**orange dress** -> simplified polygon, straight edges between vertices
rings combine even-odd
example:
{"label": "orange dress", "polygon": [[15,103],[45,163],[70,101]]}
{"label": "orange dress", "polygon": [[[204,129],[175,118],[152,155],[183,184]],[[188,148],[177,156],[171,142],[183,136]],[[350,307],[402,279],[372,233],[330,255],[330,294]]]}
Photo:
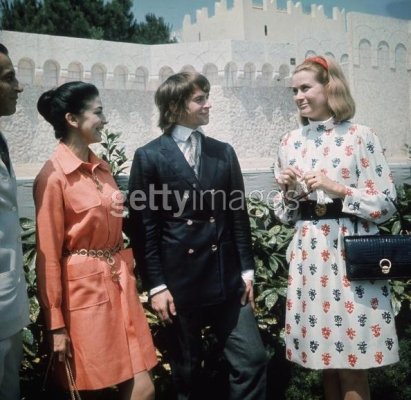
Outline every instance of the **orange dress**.
{"label": "orange dress", "polygon": [[[76,384],[79,390],[93,390],[115,385],[133,377],[136,373],[153,368],[158,362],[146,318],[138,296],[134,272],[134,262],[131,249],[123,249],[114,255],[114,267],[109,267],[107,258],[67,253],[82,249],[90,250],[111,249],[123,244],[122,233],[122,197],[106,163],[91,153],[90,162],[86,163],[77,158],[64,144],[60,143],[51,158],[45,164],[36,178],[33,187],[36,210],[37,234],[37,252],[36,269],[39,301],[45,316],[47,329],[67,328],[71,340],[72,356],[71,363]],[[63,380],[62,363],[57,363],[57,374]],[[118,281],[112,278],[112,268],[120,275]],[[98,182],[93,179],[92,174],[97,175]],[[62,382],[66,387],[65,378]]]}

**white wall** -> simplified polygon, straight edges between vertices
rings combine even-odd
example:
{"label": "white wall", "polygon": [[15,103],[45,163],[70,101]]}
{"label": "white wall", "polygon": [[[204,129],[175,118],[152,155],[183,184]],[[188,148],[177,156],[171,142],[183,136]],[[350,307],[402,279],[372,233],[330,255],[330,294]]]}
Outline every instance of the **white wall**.
{"label": "white wall", "polygon": [[[231,142],[238,152],[242,164],[246,169],[269,168],[276,153],[279,136],[296,126],[295,107],[288,87],[294,64],[301,62],[309,51],[319,54],[332,53],[338,61],[344,60],[343,67],[350,82],[357,105],[355,121],[369,125],[378,133],[391,161],[406,162],[408,154],[405,145],[411,143],[410,22],[356,13],[345,13],[334,8],[333,18],[325,17],[321,6],[313,6],[310,14],[304,14],[300,6],[289,2],[287,10],[277,10],[275,2],[264,0],[262,9],[253,7],[250,0],[236,0],[232,9],[227,9],[224,0],[216,4],[216,15],[210,16],[203,10],[197,14],[198,22],[192,24],[185,18],[184,29],[202,26],[210,35],[215,34],[220,40],[192,42],[153,46],[2,31],[0,41],[8,47],[19,77],[27,87],[21,97],[16,116],[0,119],[0,128],[10,140],[12,155],[18,165],[42,163],[50,154],[56,143],[50,128],[37,113],[35,105],[40,94],[49,87],[66,82],[73,73],[72,68],[80,70],[81,80],[93,81],[95,68],[100,68],[104,80],[97,81],[112,130],[123,132],[128,157],[132,156],[134,149],[158,135],[157,114],[153,100],[154,91],[167,76],[184,68],[193,68],[208,75],[212,83],[211,99],[213,103],[212,117],[206,132],[217,138]],[[268,27],[268,36],[263,39],[261,27],[266,23]]]}

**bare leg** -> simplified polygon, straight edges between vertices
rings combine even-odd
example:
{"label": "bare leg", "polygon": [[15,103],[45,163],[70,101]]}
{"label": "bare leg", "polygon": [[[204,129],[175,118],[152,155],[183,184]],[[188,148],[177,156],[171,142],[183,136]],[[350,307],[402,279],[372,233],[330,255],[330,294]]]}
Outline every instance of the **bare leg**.
{"label": "bare leg", "polygon": [[120,395],[119,399],[124,400],[154,400],[155,396],[155,391],[154,386],[151,375],[148,371],[142,371],[134,376],[134,378],[124,382],[118,385]]}
{"label": "bare leg", "polygon": [[341,387],[342,399],[345,400],[370,400],[370,393],[368,381],[368,375],[366,370],[339,370],[340,383]]}
{"label": "bare leg", "polygon": [[341,392],[340,380],[339,375],[339,370],[332,369],[328,370],[323,370],[323,378],[324,396],[325,400],[343,400]]}

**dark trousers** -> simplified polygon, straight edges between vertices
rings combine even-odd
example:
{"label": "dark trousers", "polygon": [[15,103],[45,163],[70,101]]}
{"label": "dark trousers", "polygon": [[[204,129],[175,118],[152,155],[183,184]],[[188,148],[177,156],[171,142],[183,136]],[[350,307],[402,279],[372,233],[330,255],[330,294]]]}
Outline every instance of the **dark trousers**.
{"label": "dark trousers", "polygon": [[201,308],[190,312],[179,312],[172,324],[167,327],[168,352],[170,357],[171,370],[175,387],[178,394],[178,400],[196,400],[200,398],[201,383],[200,381],[202,356],[202,348],[201,329],[209,325],[214,332],[222,348],[223,353],[230,366],[229,376],[230,390],[229,400],[266,400],[266,370],[267,356],[258,329],[254,314],[249,304],[241,306],[240,299],[236,298],[223,304]]}

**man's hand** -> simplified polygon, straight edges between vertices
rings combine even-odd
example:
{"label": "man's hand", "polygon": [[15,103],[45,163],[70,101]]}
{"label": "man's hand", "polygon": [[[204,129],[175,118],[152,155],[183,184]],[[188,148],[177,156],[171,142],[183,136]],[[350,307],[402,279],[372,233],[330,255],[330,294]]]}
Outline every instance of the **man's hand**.
{"label": "man's hand", "polygon": [[172,316],[175,316],[177,314],[176,311],[173,298],[169,290],[167,289],[153,295],[150,299],[150,303],[152,308],[158,315],[163,322],[170,323],[172,322]]}
{"label": "man's hand", "polygon": [[70,345],[70,338],[67,332],[66,328],[60,328],[50,332],[51,335],[53,352],[58,353],[58,361],[63,362],[66,356],[72,357]]}
{"label": "man's hand", "polygon": [[253,310],[255,310],[255,306],[253,288],[253,281],[244,279],[245,287],[244,292],[241,298],[241,304],[244,305],[249,302]]}

